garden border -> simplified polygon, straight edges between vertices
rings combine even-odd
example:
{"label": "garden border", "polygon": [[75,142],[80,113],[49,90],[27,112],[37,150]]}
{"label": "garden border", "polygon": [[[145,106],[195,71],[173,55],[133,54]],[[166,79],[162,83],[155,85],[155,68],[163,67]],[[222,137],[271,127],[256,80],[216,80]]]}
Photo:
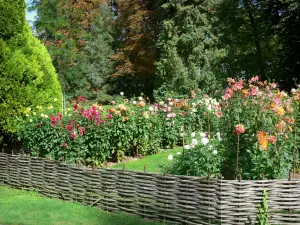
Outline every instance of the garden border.
{"label": "garden border", "polygon": [[13,187],[37,191],[42,195],[49,197],[78,202],[84,205],[95,206],[107,211],[116,212],[120,211],[141,216],[142,217],[174,224],[247,224],[254,221],[258,211],[256,206],[263,200],[263,190],[268,188],[268,204],[270,211],[270,224],[300,224],[300,180],[261,180],[253,181],[247,180],[243,181],[212,179],[188,176],[178,176],[165,174],[109,169],[96,170],[74,167],[61,162],[42,158],[0,153],[0,182]]}

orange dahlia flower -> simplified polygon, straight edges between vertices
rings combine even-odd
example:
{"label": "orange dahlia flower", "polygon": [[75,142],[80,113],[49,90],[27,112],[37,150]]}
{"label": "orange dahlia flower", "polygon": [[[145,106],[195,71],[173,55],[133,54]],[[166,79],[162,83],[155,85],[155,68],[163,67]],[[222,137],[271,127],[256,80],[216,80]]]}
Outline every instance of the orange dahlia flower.
{"label": "orange dahlia flower", "polygon": [[267,137],[266,132],[262,131],[260,131],[257,133],[257,137],[259,145],[263,150],[267,150],[268,148],[268,135]]}

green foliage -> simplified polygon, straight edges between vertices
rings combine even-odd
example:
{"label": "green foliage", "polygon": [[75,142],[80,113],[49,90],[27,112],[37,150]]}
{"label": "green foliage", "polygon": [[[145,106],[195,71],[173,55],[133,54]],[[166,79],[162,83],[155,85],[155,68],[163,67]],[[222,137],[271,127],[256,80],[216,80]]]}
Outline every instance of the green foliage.
{"label": "green foliage", "polygon": [[[293,151],[293,156],[295,159],[295,165],[293,165],[296,173],[300,174],[300,147],[297,146],[300,146],[300,124],[300,101],[298,101],[298,105],[296,107],[295,120],[296,122],[294,134],[294,144],[296,145],[292,147],[294,147]],[[300,92],[298,89],[298,94],[300,98]]]}
{"label": "green foliage", "polygon": [[216,26],[218,27],[220,34],[220,45],[227,49],[228,53],[221,62],[223,66],[223,70],[224,74],[231,74],[229,76],[250,78],[258,73],[264,80],[268,76],[272,75],[272,71],[269,70],[274,66],[278,66],[271,63],[268,66],[269,71],[267,71],[267,62],[272,61],[272,53],[277,43],[275,38],[271,34],[271,27],[267,25],[267,21],[262,19],[264,5],[263,0],[256,4],[252,1],[246,0],[241,1],[235,0],[222,0],[217,10],[219,20]]}
{"label": "green foliage", "polygon": [[[116,90],[126,90],[129,96],[137,95],[142,92],[151,98],[168,97],[183,96],[191,90],[199,87],[208,92],[218,89],[224,84],[227,76],[243,78],[247,79],[257,74],[264,80],[276,80],[282,88],[288,91],[299,82],[300,61],[299,48],[299,31],[300,5],[297,0],[288,0],[259,1],[241,0],[129,0],[108,1],[100,0],[63,1],[53,0],[31,0],[33,8],[37,10],[38,16],[35,26],[38,36],[46,45],[51,55],[56,69],[60,75],[60,80],[67,96],[73,97],[81,95],[89,99],[105,102],[111,100]],[[6,13],[10,10],[15,11],[18,7],[8,8],[7,4],[3,3],[2,11]],[[6,20],[13,20],[17,28],[20,21],[17,17],[5,17]],[[4,34],[16,29],[5,29]]]}
{"label": "green foliage", "polygon": [[[290,97],[284,92],[280,92],[275,89],[276,84],[257,81],[258,78],[253,78],[247,83],[242,80],[236,81],[229,79],[229,86],[225,92],[224,99],[222,102],[223,116],[221,120],[220,129],[221,134],[226,153],[226,158],[223,170],[224,178],[231,179],[238,175],[245,179],[278,179],[287,174],[292,165],[293,159],[293,150],[294,138],[293,131],[296,126],[294,118],[297,109],[295,108],[297,101]],[[244,131],[238,131],[237,127],[244,127]]]}
{"label": "green foliage", "polygon": [[22,32],[26,23],[25,18],[25,13],[23,13],[23,12],[25,8],[25,4],[24,0],[0,0],[0,39],[7,40],[14,36],[15,35]]}
{"label": "green foliage", "polygon": [[188,169],[190,175],[203,176],[217,176],[221,175],[227,179],[233,179],[240,175],[242,179],[266,179],[282,178],[292,166],[294,150],[297,160],[298,139],[296,134],[299,130],[299,109],[300,89],[293,90],[293,96],[288,96],[287,93],[278,91],[275,83],[260,82],[257,76],[248,81],[229,79],[229,86],[219,102],[200,91],[191,91],[191,99],[175,99],[169,98],[166,102],[162,101],[154,104],[147,103],[143,97],[138,97],[138,101],[134,99],[129,100],[124,98],[124,92],[109,106],[104,107],[97,105],[88,108],[83,97],[78,97],[73,106],[73,110],[69,109],[64,115],[58,114],[54,111],[46,112],[31,112],[23,128],[22,136],[28,148],[32,150],[32,154],[59,159],[63,157],[69,162],[79,161],[84,164],[93,165],[102,165],[104,161],[111,159],[117,162],[125,156],[138,156],[158,153],[159,149],[171,148],[179,144],[184,144],[185,154],[175,157],[171,164],[166,165],[167,172],[184,175]]}
{"label": "green foliage", "polygon": [[112,60],[111,60],[113,40],[112,35],[114,32],[113,25],[113,16],[104,0],[80,1],[69,1],[47,0],[45,1],[33,1],[33,9],[37,10],[38,17],[34,24],[38,36],[45,44],[53,60],[53,64],[60,75],[60,80],[64,93],[71,98],[78,96],[85,96],[86,98],[104,102],[111,98],[107,93],[110,89],[108,77],[112,72]]}
{"label": "green foliage", "polygon": [[102,6],[99,15],[97,15],[97,18],[92,26],[90,33],[89,31],[88,43],[83,51],[82,56],[85,62],[86,68],[85,75],[86,73],[87,80],[90,84],[84,92],[81,87],[81,89],[75,91],[75,96],[84,96],[90,99],[94,99],[99,102],[105,102],[112,99],[107,93],[111,87],[108,81],[109,77],[113,71],[113,64],[110,57],[113,53],[112,48],[112,44],[114,40],[112,34],[114,33],[114,29],[112,25],[113,16],[110,10],[107,6]]}
{"label": "green foliage", "polygon": [[27,148],[31,150],[32,155],[38,155],[42,157],[49,157],[55,159],[63,159],[70,163],[79,163],[87,165],[101,165],[101,163],[111,155],[110,151],[111,147],[109,140],[109,134],[108,129],[105,129],[104,124],[99,122],[95,123],[95,120],[91,120],[82,116],[77,110],[73,112],[69,109],[66,111],[64,116],[51,107],[48,109],[39,108],[31,112],[25,124],[23,124],[20,134]]}
{"label": "green foliage", "polygon": [[159,151],[161,147],[162,127],[162,123],[159,117],[151,115],[152,114],[145,113],[143,108],[138,108],[136,109],[135,110],[135,114],[140,115],[140,116],[133,117],[133,121],[134,125],[133,128],[133,140],[134,146],[136,149],[136,155],[140,155],[139,154],[143,155],[154,154],[158,152]]}
{"label": "green foliage", "polygon": [[257,224],[262,225],[270,225],[268,221],[269,215],[268,205],[267,203],[268,197],[268,193],[267,189],[264,189],[263,194],[263,200],[258,206],[258,211],[256,219]]}
{"label": "green foliage", "polygon": [[[26,108],[51,103],[56,97],[55,107],[61,107],[61,88],[54,68],[52,64],[51,59],[46,49],[33,35],[28,24],[24,22],[22,29],[16,29],[17,33],[9,33],[14,36],[7,37],[8,33],[6,34],[5,39],[0,38],[0,89],[1,93],[0,98],[0,136],[5,135],[10,135],[16,132],[17,126],[17,118],[21,119]],[[17,1],[10,3],[12,8],[19,9],[18,14],[23,15],[22,19],[25,20],[25,5]],[[4,20],[8,23],[13,23],[14,21]],[[0,20],[3,21],[1,16],[8,16],[8,14],[1,15]],[[6,24],[7,28],[13,25],[11,24]],[[12,13],[9,17],[15,17]]]}
{"label": "green foliage", "polygon": [[276,70],[274,72],[274,79],[278,81],[281,87],[289,91],[293,87],[300,83],[300,54],[296,49],[300,48],[299,35],[300,37],[300,5],[299,1],[295,0],[291,0],[287,1],[283,0],[277,0],[272,2],[274,4],[269,4],[265,14],[267,14],[268,21],[270,22],[275,37],[278,41],[278,46],[276,49],[274,60],[274,64],[276,65]]}
{"label": "green foliage", "polygon": [[[192,176],[198,176],[202,177],[206,176],[215,177],[220,177],[221,172],[223,157],[224,152],[220,143],[217,139],[210,139],[204,137],[200,138],[195,137],[192,140],[190,145],[185,145],[182,154],[177,154],[173,157],[169,158],[171,161],[163,166],[163,170],[171,174],[184,175],[188,174]],[[206,142],[206,138],[209,143]]]}
{"label": "green foliage", "polygon": [[107,109],[96,105],[87,108],[84,97],[78,97],[73,106],[73,110],[69,109],[62,115],[49,107],[51,111],[42,111],[40,107],[31,112],[26,122],[22,126],[21,136],[24,141],[27,148],[31,150],[32,154],[59,159],[63,157],[66,161],[71,162],[79,161],[83,164],[94,165],[102,165],[105,160],[110,159],[118,161],[125,156],[136,156],[154,154],[158,152],[161,148],[171,148],[182,141],[181,132],[182,126],[186,126],[186,131],[195,130],[206,129],[208,123],[199,121],[199,118],[204,118],[204,114],[211,116],[211,122],[216,119],[215,110],[207,109],[207,104],[212,104],[211,108],[215,106],[210,101],[208,96],[201,105],[199,101],[196,105],[197,99],[202,97],[199,93],[199,97],[190,101],[191,107],[188,106],[189,102],[181,102],[177,100],[168,99],[168,104],[161,102],[160,104],[146,105],[143,97],[139,97],[139,101],[126,99],[119,97],[117,102],[122,104],[113,105]]}
{"label": "green foliage", "polygon": [[99,106],[95,106],[85,109],[87,107],[78,108],[84,99],[81,97],[76,99],[73,111],[69,110],[63,115],[56,112],[51,109],[51,111],[45,111],[31,112],[26,123],[23,124],[21,134],[27,148],[31,150],[32,154],[55,159],[61,159],[63,156],[66,161],[73,163],[77,161],[86,165],[102,165],[105,160],[110,159],[117,161],[123,158],[124,155],[130,156],[139,155],[153,154],[159,151],[161,140],[161,132],[159,119],[154,115],[150,115],[146,112],[144,107],[120,104],[107,110]]}
{"label": "green foliage", "polygon": [[219,38],[219,46],[226,49],[227,54],[220,62],[224,76],[238,77],[247,79],[257,74],[264,80],[276,80],[282,88],[288,91],[299,82],[299,68],[300,54],[294,50],[299,48],[299,33],[300,29],[299,24],[300,6],[299,1],[295,0],[256,1],[244,0],[221,0],[216,9],[216,13],[218,20],[214,25],[218,32]]}
{"label": "green foliage", "polygon": [[160,34],[157,45],[161,50],[161,55],[160,60],[156,63],[157,69],[157,85],[156,96],[166,96],[168,97],[180,94],[185,94],[198,87],[204,88],[210,91],[217,88],[220,83],[218,75],[218,62],[225,54],[224,50],[218,48],[218,38],[215,32],[212,24],[217,19],[212,11],[210,11],[210,7],[214,7],[217,1],[202,1],[196,0],[192,1],[182,0],[170,0],[162,6],[166,16],[163,23],[163,28]]}

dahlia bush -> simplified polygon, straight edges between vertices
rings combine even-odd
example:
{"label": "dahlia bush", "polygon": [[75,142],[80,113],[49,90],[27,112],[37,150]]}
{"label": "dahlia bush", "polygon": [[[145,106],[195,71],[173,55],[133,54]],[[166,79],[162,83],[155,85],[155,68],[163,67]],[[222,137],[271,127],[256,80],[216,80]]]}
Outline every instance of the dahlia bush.
{"label": "dahlia bush", "polygon": [[163,170],[168,173],[180,175],[184,175],[186,174],[194,176],[217,177],[221,176],[222,163],[224,158],[224,151],[221,143],[221,139],[218,133],[214,135],[206,133],[200,132],[192,132],[190,135],[190,140],[183,146],[184,148],[183,153],[179,152],[175,155],[169,155],[168,160],[170,161],[162,166]]}
{"label": "dahlia bush", "polygon": [[192,132],[185,134],[184,153],[169,157],[169,162],[162,168],[170,173],[184,175],[188,172],[190,175],[218,177],[220,174],[226,179],[276,179],[286,177],[289,171],[294,170],[299,171],[299,148],[300,142],[297,134],[300,132],[299,121],[299,113],[300,89],[293,89],[290,94],[279,90],[276,83],[261,82],[257,76],[247,81],[241,80],[228,79],[228,87],[224,90],[222,98],[216,105],[218,119],[209,120],[210,115],[202,114],[201,119],[207,120],[204,131],[197,129]]}
{"label": "dahlia bush", "polygon": [[292,166],[296,139],[295,132],[299,127],[299,123],[297,115],[299,112],[299,99],[296,98],[299,89],[290,95],[284,91],[280,91],[276,83],[263,82],[256,76],[248,81],[240,80],[228,79],[228,86],[225,91],[221,102],[223,113],[219,129],[223,139],[222,143],[225,148],[225,157],[222,171],[223,175],[227,178],[241,177],[245,179],[260,179],[265,178],[270,179],[279,178],[287,174]]}

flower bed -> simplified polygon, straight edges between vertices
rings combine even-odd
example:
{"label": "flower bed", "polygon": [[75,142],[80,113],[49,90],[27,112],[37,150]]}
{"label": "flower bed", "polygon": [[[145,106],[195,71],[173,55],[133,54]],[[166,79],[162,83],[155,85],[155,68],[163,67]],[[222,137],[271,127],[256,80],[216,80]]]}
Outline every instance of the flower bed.
{"label": "flower bed", "polygon": [[183,126],[186,133],[195,130],[200,130],[215,126],[216,123],[203,119],[209,115],[210,118],[218,119],[220,111],[219,106],[216,101],[198,91],[198,97],[192,92],[193,98],[181,100],[169,98],[166,102],[162,102],[151,104],[148,100],[141,97],[129,100],[121,96],[117,102],[113,101],[109,107],[105,107],[95,104],[91,107],[88,107],[88,102],[82,97],[69,101],[72,105],[73,109],[68,109],[63,114],[56,111],[51,106],[45,107],[38,106],[35,110],[30,109],[26,111],[27,117],[28,118],[20,129],[21,136],[27,147],[35,155],[57,159],[63,158],[70,162],[77,162],[89,165],[101,165],[106,159],[119,160],[125,155],[131,156],[153,154],[164,148],[172,148],[176,145],[181,143],[183,139]]}
{"label": "flower bed", "polygon": [[169,99],[153,104],[141,96],[136,99],[126,99],[123,92],[119,98],[110,105],[105,107],[95,104],[91,106],[82,96],[70,101],[72,108],[63,113],[58,112],[50,106],[46,108],[38,107],[34,110],[27,110],[28,118],[21,128],[21,136],[27,146],[33,154],[56,159],[63,159],[69,162],[91,165],[102,165],[105,160],[110,159],[116,161],[120,160],[125,155],[132,156],[154,154],[165,148],[172,148],[176,145],[183,144],[185,150],[182,155],[169,156],[170,163],[164,167],[171,173],[184,174],[188,171],[191,175],[204,176],[217,176],[222,175],[227,178],[235,178],[239,177],[256,179],[281,177],[289,170],[296,167],[299,145],[299,109],[300,89],[292,90],[291,95],[279,90],[275,83],[261,82],[257,76],[248,81],[228,79],[228,86],[224,91],[219,101],[207,95],[199,90],[191,91],[189,99]]}
{"label": "flower bed", "polygon": [[171,173],[180,174],[184,174],[188,171],[191,175],[204,176],[217,176],[221,174],[228,179],[238,178],[249,179],[271,179],[280,178],[288,174],[288,171],[297,167],[296,162],[299,161],[299,139],[298,134],[300,130],[299,125],[299,111],[300,89],[293,89],[290,95],[278,89],[276,83],[260,82],[257,76],[248,81],[228,79],[228,85],[220,102],[222,109],[222,115],[217,128],[214,132],[200,133],[199,138],[196,138],[194,133],[191,134],[191,138],[190,145],[185,145],[186,153],[182,156],[176,156],[174,160],[171,164],[165,166]]}

